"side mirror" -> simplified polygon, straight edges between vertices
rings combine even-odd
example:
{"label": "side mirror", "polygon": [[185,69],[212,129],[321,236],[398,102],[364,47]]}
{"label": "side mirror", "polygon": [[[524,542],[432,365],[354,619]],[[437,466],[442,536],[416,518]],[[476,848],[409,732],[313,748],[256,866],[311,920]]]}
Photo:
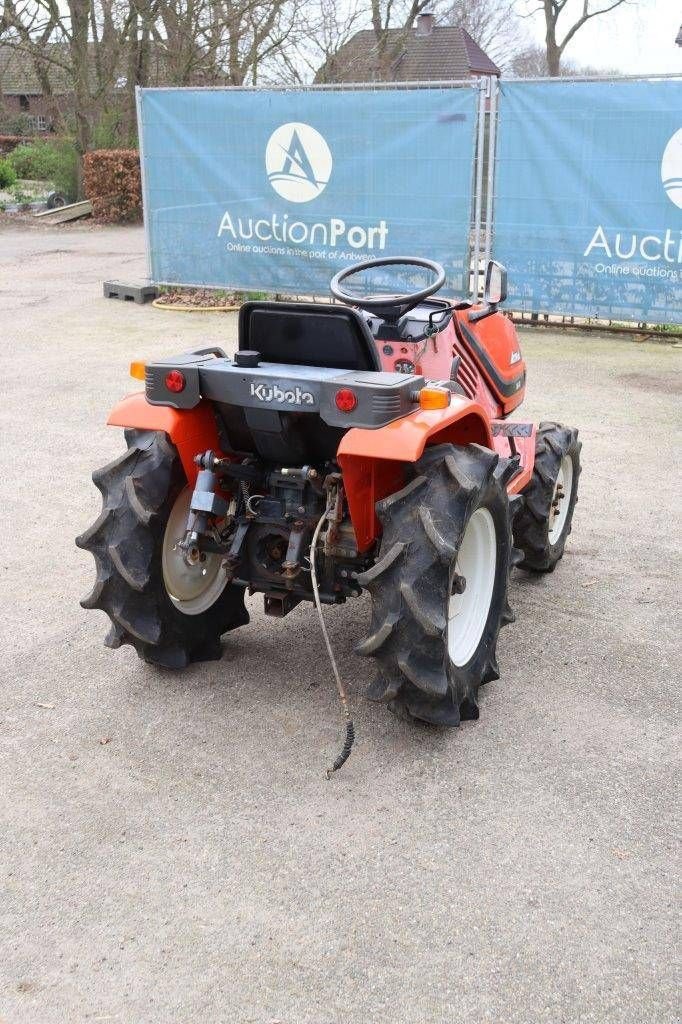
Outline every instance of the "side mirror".
{"label": "side mirror", "polygon": [[491,259],[488,264],[486,271],[484,294],[484,301],[490,305],[496,305],[505,301],[507,294],[507,270],[503,265]]}
{"label": "side mirror", "polygon": [[487,265],[485,279],[483,308],[469,313],[468,318],[471,323],[484,319],[497,311],[498,304],[504,302],[507,296],[507,270],[503,265],[491,259]]}

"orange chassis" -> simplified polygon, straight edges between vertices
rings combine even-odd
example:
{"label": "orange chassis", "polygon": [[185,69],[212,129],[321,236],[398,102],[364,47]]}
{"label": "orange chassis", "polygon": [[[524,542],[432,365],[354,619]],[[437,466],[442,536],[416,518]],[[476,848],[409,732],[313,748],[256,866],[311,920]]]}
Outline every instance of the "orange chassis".
{"label": "orange chassis", "polygon": [[[515,453],[520,457],[520,469],[507,486],[510,493],[520,492],[530,480],[535,456],[535,425],[527,424],[527,435],[514,437],[514,451],[507,436],[495,433],[496,425],[508,424],[505,405],[515,407],[523,399],[523,388],[507,404],[495,393],[494,384],[482,371],[473,399],[453,394],[449,406],[439,410],[417,409],[406,417],[376,429],[350,428],[342,438],[337,455],[343,474],[350,515],[360,553],[368,550],[381,532],[375,512],[375,502],[399,489],[405,482],[405,465],[417,461],[427,446],[442,443],[466,444],[477,443],[508,458]],[[165,432],[177,449],[189,485],[194,486],[197,474],[194,456],[209,449],[221,453],[218,434],[210,403],[203,401],[191,410],[180,410],[148,403],[143,392],[129,395],[113,409],[108,419],[109,425]],[[476,326],[479,338],[488,348],[497,341],[505,346],[505,352],[517,344],[511,323],[499,313]],[[462,349],[459,333],[452,324],[452,338],[442,338],[433,358],[424,361],[417,369],[431,374],[445,368],[443,354],[448,352],[448,364],[454,352]],[[517,364],[514,369],[517,374],[526,368]],[[501,363],[501,353],[495,353]]]}

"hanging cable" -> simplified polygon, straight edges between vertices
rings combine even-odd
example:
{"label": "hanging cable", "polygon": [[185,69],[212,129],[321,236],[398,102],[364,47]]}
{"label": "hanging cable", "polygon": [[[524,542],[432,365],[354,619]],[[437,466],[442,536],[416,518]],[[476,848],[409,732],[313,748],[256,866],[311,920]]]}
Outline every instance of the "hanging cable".
{"label": "hanging cable", "polygon": [[316,562],[317,544],[323,526],[330,510],[326,509],[317,525],[312,538],[310,562],[311,568],[311,577],[314,599],[320,621],[322,631],[335,679],[338,693],[346,723],[346,735],[343,747],[333,764],[326,772],[327,779],[331,778],[332,774],[341,768],[350,755],[355,737],[354,725],[351,715],[349,699],[337,665],[324,619],[319,593]]}

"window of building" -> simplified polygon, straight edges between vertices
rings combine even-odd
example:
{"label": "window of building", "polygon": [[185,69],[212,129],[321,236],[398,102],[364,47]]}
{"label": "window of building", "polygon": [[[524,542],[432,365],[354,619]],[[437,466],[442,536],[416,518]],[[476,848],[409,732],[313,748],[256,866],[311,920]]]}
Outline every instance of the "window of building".
{"label": "window of building", "polygon": [[23,111],[28,111],[30,107],[29,97],[26,95],[20,95],[19,99],[20,109]]}

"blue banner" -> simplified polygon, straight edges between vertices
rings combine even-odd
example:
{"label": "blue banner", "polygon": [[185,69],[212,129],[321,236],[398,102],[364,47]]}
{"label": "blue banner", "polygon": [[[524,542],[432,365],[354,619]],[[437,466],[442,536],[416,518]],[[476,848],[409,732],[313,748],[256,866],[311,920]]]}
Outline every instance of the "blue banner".
{"label": "blue banner", "polygon": [[423,256],[442,262],[448,273],[447,293],[468,292],[468,248],[477,89],[466,85],[460,88],[258,91],[219,89],[142,89],[139,99],[145,214],[152,279],[158,283],[220,287],[250,291],[327,295],[329,280],[336,271],[360,260],[388,256]]}
{"label": "blue banner", "polygon": [[495,254],[509,269],[510,309],[551,312],[606,319],[675,324],[682,322],[682,79],[605,82],[505,82],[502,87],[497,155],[495,218]]}

